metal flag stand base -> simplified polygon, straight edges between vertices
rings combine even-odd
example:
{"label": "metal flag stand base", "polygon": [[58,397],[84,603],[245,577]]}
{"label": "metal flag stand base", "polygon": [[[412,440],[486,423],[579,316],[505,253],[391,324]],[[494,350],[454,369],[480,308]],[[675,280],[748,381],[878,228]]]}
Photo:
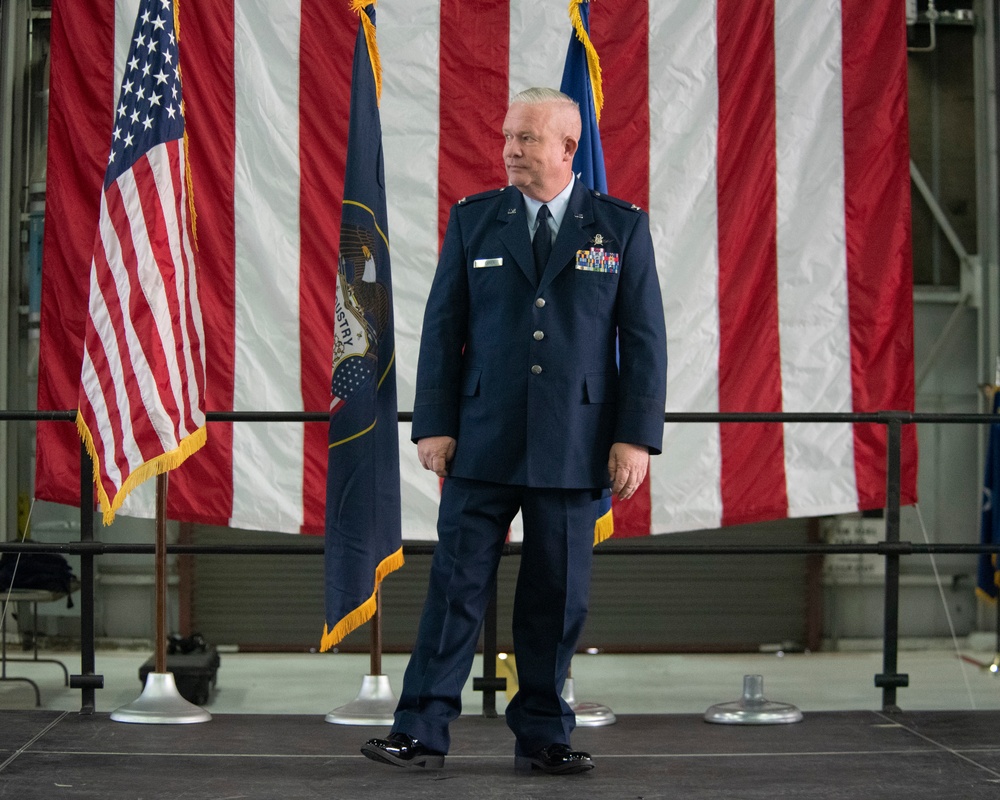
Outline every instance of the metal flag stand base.
{"label": "metal flag stand base", "polygon": [[803,717],[801,711],[792,705],[767,701],[763,695],[763,677],[759,675],[744,675],[744,694],[738,701],[714,705],[707,710],[704,716],[705,721],[713,723],[734,724],[774,724],[799,722]]}
{"label": "metal flag stand base", "polygon": [[197,723],[211,721],[211,716],[208,712],[184,699],[178,691],[173,673],[166,671],[166,596],[167,586],[166,563],[166,509],[167,473],[162,473],[156,476],[155,588],[156,598],[155,607],[156,627],[155,668],[147,674],[143,691],[138,699],[114,711],[110,717],[112,721],[130,723],[171,724]]}
{"label": "metal flag stand base", "polygon": [[346,725],[391,725],[393,721],[393,713],[398,702],[391,689],[388,675],[364,675],[361,688],[355,700],[333,710],[326,715],[325,722]]}
{"label": "metal flag stand base", "polygon": [[131,703],[121,707],[111,714],[111,720],[118,722],[157,724],[177,724],[206,722],[211,720],[211,714],[200,707],[189,702],[181,696],[176,686],[173,673],[162,673],[150,672],[147,676],[145,686],[139,698]]}
{"label": "metal flag stand base", "polygon": [[325,721],[332,724],[353,725],[391,725],[397,700],[391,689],[388,676],[381,674],[381,588],[376,589],[376,609],[371,620],[370,674],[363,676],[361,689],[354,701],[334,709],[326,715]]}
{"label": "metal flag stand base", "polygon": [[608,707],[599,703],[587,702],[577,702],[575,696],[575,686],[573,677],[567,677],[563,688],[562,697],[570,706],[575,713],[577,726],[590,727],[606,726],[616,723],[617,719],[613,711]]}

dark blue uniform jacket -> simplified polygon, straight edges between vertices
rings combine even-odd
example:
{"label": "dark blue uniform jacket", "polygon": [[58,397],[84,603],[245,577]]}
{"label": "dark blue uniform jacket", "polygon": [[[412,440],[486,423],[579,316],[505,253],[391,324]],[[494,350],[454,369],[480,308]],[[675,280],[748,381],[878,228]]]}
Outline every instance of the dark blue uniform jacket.
{"label": "dark blue uniform jacket", "polygon": [[610,445],[619,441],[647,446],[654,455],[660,452],[664,422],[666,366],[665,326],[647,214],[629,203],[591,191],[577,180],[550,258],[536,284],[523,196],[513,186],[469,197],[453,207],[423,322],[411,438],[446,434],[458,440],[450,475],[499,483],[562,488],[603,488],[609,485],[607,466]]}

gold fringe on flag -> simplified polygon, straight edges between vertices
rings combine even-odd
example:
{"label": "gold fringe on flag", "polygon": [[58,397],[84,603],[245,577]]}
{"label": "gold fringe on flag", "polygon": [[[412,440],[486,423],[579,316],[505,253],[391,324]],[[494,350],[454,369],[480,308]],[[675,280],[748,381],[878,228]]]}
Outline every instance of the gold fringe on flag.
{"label": "gold fringe on flag", "polygon": [[192,173],[190,167],[189,139],[186,127],[183,136],[183,144],[185,159],[185,180],[187,192],[191,233],[191,243],[195,251],[198,252],[197,231],[197,214],[195,206]]}
{"label": "gold fringe on flag", "polygon": [[200,449],[206,443],[207,429],[205,425],[183,439],[176,449],[158,456],[142,464],[130,474],[113,498],[109,498],[100,479],[101,472],[100,461],[92,435],[81,413],[78,412],[76,423],[79,434],[94,465],[94,480],[103,514],[103,524],[107,526],[113,523],[115,515],[130,492],[149,478],[180,466],[188,457]]}
{"label": "gold fringe on flag", "polygon": [[[189,139],[185,119],[185,125],[183,137],[183,144],[185,160],[185,180],[187,191],[190,221],[192,245],[196,251],[198,250],[196,225],[197,217],[194,200],[193,181],[190,166]],[[180,19],[179,8],[180,0],[174,0],[174,23],[175,35],[178,45],[178,54],[180,49]],[[178,62],[177,67],[178,79],[182,87],[181,111],[182,119],[185,115],[183,88],[183,83],[181,75],[181,66]]]}
{"label": "gold fringe on flag", "polygon": [[599,124],[604,101],[600,61],[596,50],[583,24],[579,7],[582,2],[589,2],[589,0],[570,0],[568,9],[570,19],[577,38],[584,46],[587,58],[588,70],[594,99],[596,120]]}
{"label": "gold fringe on flag", "polygon": [[[994,571],[993,583],[998,587],[998,595],[1000,595],[1000,564],[997,553],[990,556],[990,561]],[[998,597],[994,597],[982,588],[977,586],[975,590],[976,597],[989,604],[994,605],[998,604]]]}
{"label": "gold fringe on flag", "polygon": [[387,557],[376,567],[375,581],[372,595],[360,606],[348,614],[336,624],[331,631],[325,624],[320,646],[320,652],[325,652],[339,643],[350,633],[371,619],[376,611],[376,599],[379,587],[385,577],[403,565],[404,561],[402,547]]}
{"label": "gold fringe on flag", "polygon": [[594,547],[609,538],[613,535],[614,531],[613,513],[610,509],[596,521],[594,532]]}
{"label": "gold fringe on flag", "polygon": [[364,29],[370,62],[372,66],[376,90],[376,96],[377,104],[380,105],[382,82],[382,74],[380,58],[376,40],[376,28],[367,14],[362,11],[367,7],[376,5],[378,0],[351,0],[351,10],[359,15]]}

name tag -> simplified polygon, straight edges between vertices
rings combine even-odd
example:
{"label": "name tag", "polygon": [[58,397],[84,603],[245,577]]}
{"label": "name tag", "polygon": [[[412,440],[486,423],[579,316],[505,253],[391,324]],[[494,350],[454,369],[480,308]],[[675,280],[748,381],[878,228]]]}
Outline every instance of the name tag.
{"label": "name tag", "polygon": [[473,265],[474,269],[503,266],[503,258],[490,258],[488,259],[475,259]]}

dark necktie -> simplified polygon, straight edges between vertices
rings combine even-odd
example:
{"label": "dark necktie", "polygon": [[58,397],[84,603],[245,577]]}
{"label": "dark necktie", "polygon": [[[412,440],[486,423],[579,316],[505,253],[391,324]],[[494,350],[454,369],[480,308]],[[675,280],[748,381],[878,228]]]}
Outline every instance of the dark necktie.
{"label": "dark necktie", "polygon": [[543,273],[552,249],[551,233],[548,222],[551,215],[547,206],[543,204],[538,210],[536,230],[532,242],[532,246],[536,270],[536,281],[540,279]]}

